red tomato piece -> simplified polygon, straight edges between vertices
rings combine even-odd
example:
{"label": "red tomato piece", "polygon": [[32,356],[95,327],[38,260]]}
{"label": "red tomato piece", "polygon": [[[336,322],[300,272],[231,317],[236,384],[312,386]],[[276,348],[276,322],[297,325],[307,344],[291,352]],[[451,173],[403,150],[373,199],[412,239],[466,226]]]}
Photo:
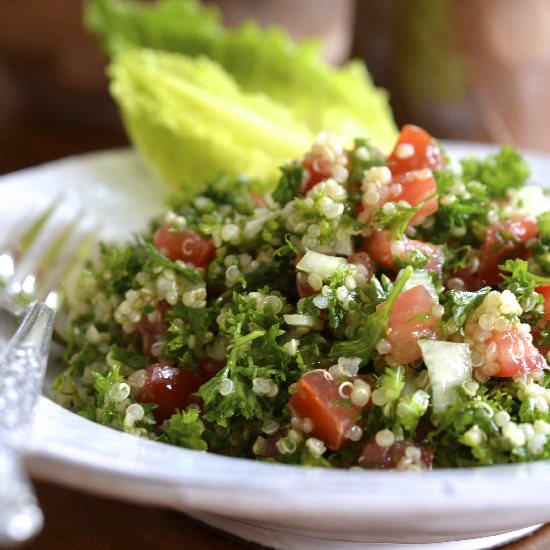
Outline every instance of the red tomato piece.
{"label": "red tomato piece", "polygon": [[[545,285],[541,285],[535,289],[538,293],[542,295],[544,300],[544,312],[542,320],[537,327],[533,327],[532,331],[533,337],[533,342],[537,342],[541,336],[540,332],[540,328],[544,327],[547,321],[550,321],[550,284]],[[537,343],[537,348],[543,357],[546,357],[550,351],[550,347],[538,344]]]}
{"label": "red tomato piece", "polygon": [[486,286],[478,271],[472,272],[466,269],[459,269],[450,274],[446,281],[457,278],[461,280],[464,284],[463,289],[467,291],[476,291]]}
{"label": "red tomato piece", "polygon": [[495,342],[497,346],[497,352],[496,363],[501,367],[496,376],[501,377],[515,377],[527,373],[543,369],[547,367],[547,363],[545,359],[532,342],[530,335],[522,332],[515,327],[508,331],[495,331],[491,340]]}
{"label": "red tomato piece", "polygon": [[421,358],[421,352],[417,342],[419,338],[437,338],[439,334],[439,319],[433,316],[432,309],[435,303],[433,298],[424,286],[416,286],[400,294],[395,301],[389,318],[387,338],[392,345],[392,349],[389,355],[393,360],[402,365],[410,363]]}
{"label": "red tomato piece", "polygon": [[373,221],[373,216],[378,209],[382,207],[387,203],[394,203],[398,201],[405,201],[412,206],[417,206],[423,203],[415,214],[408,223],[410,227],[424,222],[426,218],[436,212],[439,207],[436,182],[431,171],[426,169],[399,174],[395,177],[392,182],[382,189],[380,198],[377,203],[367,205],[361,201],[358,213],[358,220],[363,223],[369,223]]}
{"label": "red tomato piece", "polygon": [[312,189],[316,185],[327,178],[331,177],[331,173],[328,172],[326,173],[320,170],[317,170],[309,161],[305,161],[304,166],[307,171],[307,175],[303,190],[303,194],[306,195],[308,191]]}
{"label": "red tomato piece", "polygon": [[307,273],[297,272],[296,275],[296,285],[298,294],[300,298],[307,298],[319,293],[313,289],[307,280]]}
{"label": "red tomato piece", "polygon": [[143,352],[150,356],[152,347],[159,339],[159,336],[167,330],[168,325],[164,320],[164,316],[167,310],[170,306],[167,302],[163,301],[157,304],[155,318],[151,321],[148,316],[143,316],[136,327],[142,338]]}
{"label": "red tomato piece", "polygon": [[434,455],[433,450],[418,444],[411,441],[400,440],[387,447],[381,447],[375,443],[374,437],[364,445],[363,450],[358,462],[362,466],[379,469],[393,469],[397,468],[401,461],[406,455],[406,449],[415,447],[420,450],[420,465],[425,469],[432,469]]}
{"label": "red tomato piece", "polygon": [[407,202],[412,206],[416,206],[423,202],[422,205],[410,221],[408,225],[413,226],[424,222],[428,216],[432,215],[438,210],[439,204],[437,194],[437,187],[436,182],[431,171],[425,169],[410,172],[399,175],[394,181],[402,186],[402,192],[396,197],[392,199],[392,203],[402,200]]}
{"label": "red tomato piece", "polygon": [[550,284],[546,284],[535,288],[536,292],[542,295],[544,299],[544,313],[543,320],[547,321],[550,320]]}
{"label": "red tomato piece", "polygon": [[508,259],[513,259],[519,257],[524,258],[528,251],[525,245],[526,242],[535,237],[538,233],[538,227],[535,219],[531,217],[527,217],[517,220],[509,220],[492,226],[487,229],[479,273],[482,280],[491,285],[497,285],[500,279],[500,274],[498,266],[502,264]]}
{"label": "red tomato piece", "polygon": [[312,435],[324,441],[328,448],[335,450],[339,449],[345,442],[347,432],[354,424],[362,409],[353,405],[348,401],[343,404],[343,399],[338,392],[340,383],[336,380],[331,379],[322,371],[317,370],[305,374],[297,383],[297,392],[289,399],[289,407],[295,415],[301,418],[309,418],[313,424]]}
{"label": "red tomato piece", "polygon": [[141,334],[143,346],[143,352],[150,356],[152,347],[159,339],[160,335],[167,330],[168,326],[166,322],[159,316],[158,320],[150,321],[147,317],[143,317],[137,325],[137,331]]}
{"label": "red tomato piece", "polygon": [[402,129],[397,142],[392,152],[388,158],[388,165],[394,175],[400,174],[414,170],[420,170],[426,168],[432,170],[441,170],[444,166],[444,159],[440,149],[437,143],[425,130],[413,125],[405,125]]}
{"label": "red tomato piece", "polygon": [[251,199],[256,206],[260,208],[265,208],[266,204],[264,198],[260,194],[250,191],[249,194]]}
{"label": "red tomato piece", "polygon": [[191,263],[197,267],[204,267],[208,265],[216,255],[216,249],[212,241],[199,235],[196,231],[190,229],[178,230],[174,230],[170,225],[165,224],[158,229],[154,236],[154,246],[162,253],[173,261],[180,260]]}
{"label": "red tomato piece", "polygon": [[[543,345],[538,343],[541,339],[541,335],[540,328],[536,326],[532,328],[531,332],[533,337],[533,342],[538,350],[545,359],[550,351],[550,346]],[[539,325],[545,326],[543,325],[545,324],[544,320]]]}
{"label": "red tomato piece", "polygon": [[156,363],[145,368],[145,380],[137,396],[137,400],[142,403],[153,403],[157,405],[152,411],[158,424],[171,417],[177,410],[182,410],[188,405],[191,395],[198,390],[202,382],[199,376],[190,369],[173,367]]}
{"label": "red tomato piece", "polygon": [[[415,250],[424,255],[428,258],[427,264],[423,267],[426,271],[441,273],[444,262],[443,246],[441,246],[421,241],[409,239],[404,235],[400,240],[402,244],[402,250],[397,257],[402,261],[406,260]],[[396,241],[390,237],[387,231],[380,231],[365,239],[363,245],[363,249],[369,254],[371,258],[379,262],[384,268],[395,269],[394,260],[395,256],[392,252],[392,243]]]}

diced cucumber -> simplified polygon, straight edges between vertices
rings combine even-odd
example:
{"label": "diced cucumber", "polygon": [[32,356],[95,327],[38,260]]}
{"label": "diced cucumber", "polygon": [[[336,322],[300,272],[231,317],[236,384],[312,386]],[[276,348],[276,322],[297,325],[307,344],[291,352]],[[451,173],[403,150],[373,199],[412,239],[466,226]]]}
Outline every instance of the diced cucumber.
{"label": "diced cucumber", "polygon": [[288,325],[296,326],[307,327],[313,327],[315,324],[315,318],[309,315],[295,314],[287,314],[283,316],[285,321]]}
{"label": "diced cucumber", "polygon": [[341,257],[327,255],[308,250],[296,266],[298,270],[319,275],[324,280],[326,280],[332,276],[338,270],[347,265],[347,260]]}
{"label": "diced cucumber", "polygon": [[423,270],[414,270],[404,285],[403,292],[408,290],[417,286],[424,286],[429,293],[437,304],[439,300],[438,294],[433,283],[432,278],[429,273]]}
{"label": "diced cucumber", "polygon": [[472,368],[470,350],[468,344],[433,340],[420,340],[419,345],[422,353],[423,359],[428,371],[432,390],[432,401],[434,413],[440,413],[457,400],[456,388],[462,385],[462,383],[471,378]]}
{"label": "diced cucumber", "polygon": [[526,213],[533,216],[537,216],[549,210],[550,210],[550,200],[546,197],[542,188],[534,185],[528,185],[512,193],[511,201],[513,206],[520,209]]}

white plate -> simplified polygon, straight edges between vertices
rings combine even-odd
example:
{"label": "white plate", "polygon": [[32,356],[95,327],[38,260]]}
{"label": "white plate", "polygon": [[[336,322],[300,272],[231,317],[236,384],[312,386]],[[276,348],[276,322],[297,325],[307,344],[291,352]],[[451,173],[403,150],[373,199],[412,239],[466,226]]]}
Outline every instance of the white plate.
{"label": "white plate", "polygon": [[[191,451],[133,437],[90,422],[61,408],[45,397],[40,398],[28,452],[28,465],[34,476],[105,495],[178,509],[215,526],[267,546],[289,549],[322,548],[421,548],[440,547],[462,549],[491,547],[522,535],[550,519],[550,463],[542,462],[518,465],[412,473],[385,471],[346,471],[304,468],[269,464]],[[144,226],[146,220],[161,209],[163,197],[139,159],[131,151],[116,151],[72,158],[16,173],[0,178],[0,235],[11,235],[15,226],[63,190],[78,194],[100,219],[105,237],[120,238]],[[542,184],[550,177],[550,157],[539,154],[528,154],[535,182]],[[469,153],[483,154],[494,149],[486,146],[448,143],[448,150],[453,156]]]}

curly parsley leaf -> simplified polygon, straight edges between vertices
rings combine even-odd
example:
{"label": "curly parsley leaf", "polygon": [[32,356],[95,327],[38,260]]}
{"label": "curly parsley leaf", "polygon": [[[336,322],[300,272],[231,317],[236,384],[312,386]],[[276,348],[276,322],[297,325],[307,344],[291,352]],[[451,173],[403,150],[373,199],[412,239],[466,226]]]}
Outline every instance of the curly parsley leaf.
{"label": "curly parsley leaf", "polygon": [[467,317],[480,305],[491,289],[490,287],[485,287],[477,291],[450,290],[447,294],[444,303],[445,313],[444,317],[446,321],[452,319],[457,327],[462,327],[466,321]]}
{"label": "curly parsley leaf", "polygon": [[546,211],[548,212],[544,212],[537,217],[537,226],[539,230],[540,239],[545,242],[550,241],[550,211]]}
{"label": "curly parsley leaf", "polygon": [[389,211],[385,210],[382,208],[377,209],[374,215],[374,223],[380,228],[387,229],[391,237],[399,239],[403,235],[409,224],[409,223],[425,202],[423,201],[416,206],[407,206],[397,203],[394,204],[394,208]]}
{"label": "curly parsley leaf", "polygon": [[507,190],[511,188],[519,188],[524,185],[530,174],[529,167],[519,153],[512,147],[508,146],[504,146],[497,154],[488,156],[483,160],[471,157],[461,161],[463,178],[467,181],[474,180],[481,182],[485,186],[490,197],[496,199],[505,198],[507,194]]}
{"label": "curly parsley leaf", "polygon": [[[129,245],[106,244],[101,242],[99,245],[99,264],[102,269],[94,269],[93,273],[99,287],[109,294],[116,293],[124,293],[131,285],[134,277],[140,270],[142,266],[142,262],[135,248]],[[90,264],[87,268],[91,268]]]}
{"label": "curly parsley leaf", "polygon": [[105,425],[113,425],[122,428],[125,409],[121,409],[120,403],[112,399],[114,388],[125,380],[120,373],[120,364],[114,363],[107,373],[103,375],[97,372],[93,372],[94,382],[93,386],[96,394],[96,421]]}
{"label": "curly parsley leaf", "polygon": [[224,175],[210,181],[200,195],[206,197],[218,205],[229,205],[240,214],[245,215],[250,215],[255,210],[256,206],[249,191],[250,190],[261,186],[259,182],[245,175],[233,176]]}
{"label": "curly parsley leaf", "polygon": [[507,287],[512,285],[520,291],[523,291],[529,289],[533,289],[537,286],[546,284],[550,284],[550,277],[546,277],[535,274],[528,271],[528,262],[521,259],[508,259],[504,264],[499,266],[500,270],[510,274],[509,275],[503,274],[504,283]]}
{"label": "curly parsley leaf", "polygon": [[[538,286],[550,284],[550,277],[546,277],[529,272],[528,267],[528,262],[521,259],[511,259],[505,261],[504,265],[499,266],[502,272],[503,281],[500,285],[501,288],[509,290],[514,293],[523,309],[535,310],[535,306],[544,302],[543,296],[535,291]],[[541,316],[531,314],[531,321],[533,325]],[[526,308],[527,303],[530,307]]]}
{"label": "curly parsley leaf", "polygon": [[430,400],[428,394],[422,390],[417,390],[413,393],[409,392],[401,396],[396,408],[396,417],[399,422],[405,431],[412,435],[414,435],[420,421],[426,412],[427,412]]}
{"label": "curly parsley leaf", "polygon": [[192,408],[187,410],[175,413],[170,418],[165,429],[166,437],[169,443],[178,446],[196,450],[204,451],[208,449],[208,445],[202,436],[205,430],[205,427],[199,415],[199,409]]}
{"label": "curly parsley leaf", "polygon": [[[429,434],[428,441],[435,451],[435,455],[438,466],[470,466],[482,464],[486,465],[510,462],[506,448],[503,443],[500,431],[493,419],[495,413],[502,409],[498,402],[481,395],[472,398],[462,394],[459,400],[449,407],[446,411],[435,418],[436,429]],[[475,446],[470,444],[467,435],[471,428],[480,430],[483,435],[481,442]]]}
{"label": "curly parsley leaf", "polygon": [[212,308],[191,308],[179,303],[167,310],[165,320],[169,325],[166,331],[161,337],[163,354],[176,360],[180,367],[195,368],[197,364],[197,358],[207,344],[211,340],[215,314]]}
{"label": "curly parsley leaf", "polygon": [[119,347],[120,346],[112,345],[110,353],[110,358],[115,361],[133,370],[143,369],[151,363],[151,358],[141,353]]}
{"label": "curly parsley leaf", "polygon": [[[452,201],[440,200],[438,209],[434,216],[434,227],[424,231],[424,237],[439,243],[446,243],[450,240],[471,243],[477,243],[476,233],[472,230],[475,224],[486,225],[489,199],[486,187],[477,181],[467,181],[463,184],[457,174],[447,171],[435,171],[434,176],[437,183],[438,195],[442,199],[448,195],[453,197]],[[453,187],[456,183],[462,187],[464,192],[454,194]]]}
{"label": "curly parsley leaf", "polygon": [[394,368],[386,368],[382,376],[380,376],[377,382],[377,390],[386,397],[386,401],[382,408],[383,415],[387,417],[391,417],[395,416],[397,403],[405,386],[405,372],[403,367],[398,367]]}
{"label": "curly parsley leaf", "polygon": [[[280,328],[282,321],[281,314],[277,314],[261,292],[255,299],[246,294],[233,293],[232,303],[227,304],[218,317],[220,332],[227,339],[229,352],[225,367],[199,389],[199,395],[203,399],[205,412],[204,419],[208,422],[213,422],[225,428],[234,417],[241,417],[247,420],[263,419],[268,411],[281,408],[286,404],[286,395],[284,391],[279,391],[282,382],[297,374],[288,353],[278,340],[285,332]],[[277,391],[271,396],[253,391],[254,379],[261,378],[270,382]]]}
{"label": "curly parsley leaf", "polygon": [[[264,418],[264,408],[261,402],[267,398],[258,395],[252,391],[252,380],[256,375],[271,376],[275,375],[275,370],[264,367],[258,367],[253,364],[251,356],[247,356],[247,344],[266,335],[265,331],[257,330],[235,340],[225,367],[199,389],[198,394],[204,400],[205,420],[214,422],[223,427],[228,427],[229,420],[238,414],[248,420]],[[225,380],[230,380],[231,391],[223,395],[220,391]]]}
{"label": "curly parsley leaf", "polygon": [[532,249],[533,255],[532,257],[534,261],[543,273],[550,275],[550,243],[548,244],[544,243],[542,240],[537,241]]}
{"label": "curly parsley leaf", "polygon": [[279,180],[278,184],[272,195],[273,200],[280,204],[285,204],[300,194],[304,171],[303,166],[297,163],[293,163],[285,166],[281,167],[282,175]]}

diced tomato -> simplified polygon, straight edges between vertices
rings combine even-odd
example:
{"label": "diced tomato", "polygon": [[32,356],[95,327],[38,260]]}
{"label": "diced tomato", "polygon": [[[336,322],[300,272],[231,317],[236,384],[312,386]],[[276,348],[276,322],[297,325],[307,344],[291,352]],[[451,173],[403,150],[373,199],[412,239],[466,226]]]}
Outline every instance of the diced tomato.
{"label": "diced tomato", "polygon": [[[443,246],[435,245],[426,242],[409,239],[405,235],[400,239],[403,244],[403,251],[397,258],[404,262],[415,250],[427,257],[428,261],[424,267],[426,271],[441,273],[444,262]],[[394,260],[395,256],[392,253],[391,246],[394,241],[389,235],[387,231],[380,231],[365,239],[362,248],[369,254],[371,258],[379,262],[384,268],[395,269]]]}
{"label": "diced tomato", "polygon": [[438,210],[439,204],[437,194],[437,187],[436,182],[431,171],[424,169],[399,175],[394,181],[402,186],[402,192],[396,197],[392,199],[392,203],[402,200],[407,202],[412,206],[416,206],[423,202],[422,205],[410,221],[408,225],[413,226],[424,222],[428,216],[432,215]]}
{"label": "diced tomato", "polygon": [[362,409],[352,405],[350,401],[344,401],[339,392],[339,381],[327,378],[323,371],[311,371],[303,376],[297,383],[297,392],[289,399],[289,407],[295,415],[301,418],[309,418],[313,424],[312,435],[324,441],[328,448],[335,450],[339,449],[345,442],[347,432],[354,424]]}
{"label": "diced tomato", "polygon": [[137,400],[142,403],[153,403],[157,405],[152,411],[158,424],[171,417],[177,410],[182,410],[188,405],[191,395],[196,392],[202,383],[201,377],[190,369],[173,367],[156,363],[145,368],[145,380],[137,396]]}
{"label": "diced tomato", "polygon": [[302,298],[307,298],[319,293],[313,289],[307,280],[307,273],[297,272],[296,275],[296,285],[299,297]]}
{"label": "diced tomato", "polygon": [[513,328],[508,331],[494,331],[493,335],[489,342],[494,341],[497,346],[497,352],[496,363],[501,367],[496,376],[501,377],[515,377],[527,373],[543,369],[547,367],[547,363],[544,357],[534,345],[528,334],[522,332],[517,328]]}
{"label": "diced tomato", "polygon": [[439,206],[437,194],[437,186],[431,170],[425,169],[399,174],[394,177],[391,184],[384,186],[380,194],[379,200],[374,204],[366,204],[362,202],[359,207],[358,218],[359,222],[367,224],[371,222],[376,211],[387,203],[394,203],[402,200],[407,202],[412,206],[417,206],[423,203],[409,222],[410,227],[424,222],[426,218],[437,211]]}
{"label": "diced tomato", "polygon": [[547,321],[550,320],[550,284],[546,284],[535,288],[536,292],[542,295],[544,299],[544,313],[543,320]]}
{"label": "diced tomato", "polygon": [[387,447],[378,446],[373,437],[364,445],[363,450],[358,462],[362,466],[370,468],[383,469],[393,469],[397,468],[401,461],[406,455],[406,449],[415,447],[419,449],[421,453],[420,458],[420,465],[425,469],[432,469],[434,455],[433,450],[418,444],[411,441],[400,440]]}
{"label": "diced tomato", "polygon": [[533,342],[536,347],[545,359],[550,351],[550,346],[539,343],[541,339],[541,333],[540,328],[544,327],[545,323],[544,318],[539,325],[532,328],[531,332],[533,337]]}
{"label": "diced tomato", "polygon": [[363,251],[356,252],[348,258],[348,262],[355,265],[365,267],[365,275],[368,280],[376,272],[375,268],[374,263],[372,259],[367,252]]}
{"label": "diced tomato", "polygon": [[478,271],[472,272],[467,269],[463,269],[461,268],[451,273],[447,279],[447,281],[450,279],[459,279],[464,283],[463,290],[470,291],[476,291],[486,286]]}
{"label": "diced tomato", "polygon": [[421,352],[417,342],[421,338],[437,338],[439,334],[439,319],[433,315],[432,310],[435,303],[433,298],[424,286],[416,286],[402,293],[396,298],[389,318],[387,338],[392,345],[392,349],[389,355],[393,360],[402,365],[410,363],[421,358]]}
{"label": "diced tomato", "polygon": [[[400,174],[414,170],[420,170],[426,168],[433,170],[441,170],[444,166],[444,159],[440,149],[437,143],[425,130],[413,125],[405,125],[402,129],[400,135],[396,144],[388,159],[388,165],[394,175]],[[412,145],[410,157],[406,155],[407,151],[403,146]]]}
{"label": "diced tomato", "polygon": [[544,309],[543,318],[537,326],[532,328],[533,341],[543,358],[546,358],[550,350],[550,346],[538,343],[541,338],[541,329],[545,327],[546,323],[550,320],[550,284],[542,285],[536,288],[536,292],[542,295],[544,300]]}
{"label": "diced tomato", "polygon": [[152,347],[158,340],[160,335],[169,327],[160,316],[159,319],[152,322],[146,317],[143,317],[137,325],[137,330],[140,334],[142,338],[143,348],[143,352],[150,356]]}
{"label": "diced tomato", "polygon": [[251,199],[256,206],[260,208],[265,208],[266,204],[264,198],[260,194],[250,191],[249,194]]}
{"label": "diced tomato", "polygon": [[191,263],[197,267],[206,267],[216,255],[216,249],[212,241],[199,235],[196,231],[190,229],[178,230],[174,230],[170,225],[165,224],[158,229],[154,236],[154,246],[161,252],[173,261],[180,260]]}
{"label": "diced tomato", "polygon": [[149,320],[148,316],[143,316],[136,327],[142,338],[143,350],[145,354],[150,355],[152,347],[159,340],[159,336],[167,330],[168,325],[164,320],[164,315],[169,306],[167,302],[163,301],[157,304],[155,319],[153,321]]}
{"label": "diced tomato", "polygon": [[494,285],[498,284],[500,277],[498,266],[504,263],[507,259],[511,259],[519,257],[524,258],[527,252],[525,243],[536,236],[538,232],[537,224],[535,219],[531,217],[526,217],[518,220],[509,220],[492,226],[487,229],[479,273],[482,280],[489,285]]}
{"label": "diced tomato", "polygon": [[331,177],[331,173],[325,173],[314,168],[310,162],[306,160],[304,163],[304,167],[305,167],[307,171],[307,175],[305,183],[303,190],[304,195],[316,185],[327,178]]}

